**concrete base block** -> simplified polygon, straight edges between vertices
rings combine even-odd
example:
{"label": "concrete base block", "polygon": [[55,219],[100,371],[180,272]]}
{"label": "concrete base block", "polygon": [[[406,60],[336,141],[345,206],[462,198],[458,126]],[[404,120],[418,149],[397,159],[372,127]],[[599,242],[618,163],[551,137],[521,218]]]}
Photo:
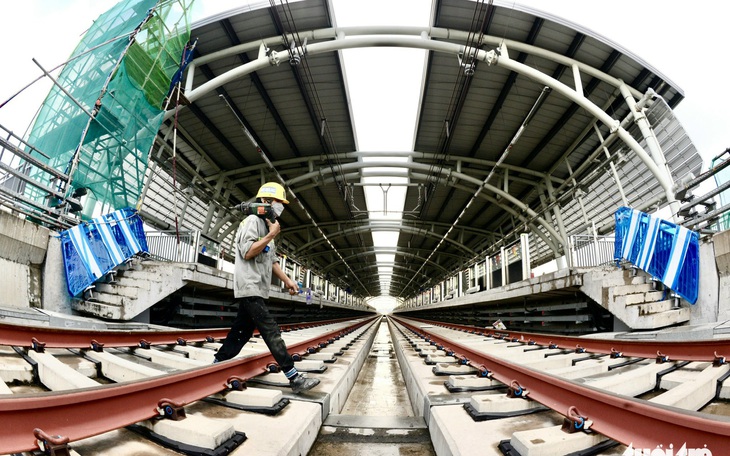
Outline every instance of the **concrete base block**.
{"label": "concrete base block", "polygon": [[49,353],[39,353],[30,349],[27,355],[38,363],[38,371],[41,382],[49,389],[53,391],[60,391],[99,386],[99,383],[87,377],[76,370],[65,364]]}
{"label": "concrete base block", "polygon": [[181,355],[170,352],[167,352],[154,348],[146,350],[139,350],[138,353],[150,357],[152,362],[164,366],[176,369],[188,369],[207,365],[203,361],[187,358]]}
{"label": "concrete base block", "polygon": [[626,372],[596,379],[587,381],[586,385],[598,388],[602,388],[615,393],[630,396],[637,396],[653,389],[656,383],[656,374],[666,369],[671,366],[664,364],[659,364],[652,362],[650,363]]}
{"label": "concrete base block", "polygon": [[165,372],[140,364],[131,361],[106,352],[97,352],[90,350],[85,353],[95,361],[102,363],[102,374],[108,378],[116,382],[123,382],[144,379],[155,376],[164,374]]}
{"label": "concrete base block", "polygon": [[475,375],[468,376],[458,375],[451,375],[447,381],[449,385],[455,388],[486,388],[504,385],[500,382],[484,377],[478,377]]}
{"label": "concrete base block", "polygon": [[[509,440],[515,429],[533,428],[557,425],[552,413],[542,413],[484,421],[475,421],[466,413],[461,405],[449,405],[445,406],[432,407],[428,426],[435,453],[440,456],[474,455],[491,456],[502,455],[493,443],[503,440]],[[561,455],[566,453],[559,452],[551,454],[551,456]]]}
{"label": "concrete base block", "polygon": [[0,380],[6,383],[11,383],[15,381],[26,382],[33,382],[33,370],[30,364],[13,352],[12,356],[8,353],[7,357],[4,353],[0,354]]}
{"label": "concrete base block", "polygon": [[208,364],[212,363],[215,355],[215,350],[185,345],[186,346],[177,346],[176,350],[187,353],[189,359],[203,362],[204,364]]}
{"label": "concrete base block", "polygon": [[306,356],[306,359],[312,361],[316,360],[321,361],[334,361],[335,359],[334,355],[331,353],[327,353],[320,352],[316,353],[310,354]]}
{"label": "concrete base block", "polygon": [[470,404],[477,413],[502,413],[528,411],[533,409],[542,408],[542,405],[537,402],[528,399],[516,398],[511,398],[501,394],[484,394],[472,396]]}
{"label": "concrete base block", "polygon": [[458,361],[456,357],[451,356],[435,355],[431,354],[431,355],[426,356],[425,362],[428,364],[447,363],[455,363]]}
{"label": "concrete base block", "polygon": [[319,372],[325,369],[324,363],[320,360],[305,360],[294,363],[297,370],[301,372]]}
{"label": "concrete base block", "polygon": [[289,387],[290,383],[283,372],[277,372],[275,373],[266,373],[255,377],[249,380],[252,383],[259,383],[273,386],[282,387]]}
{"label": "concrete base block", "polygon": [[282,392],[278,390],[257,388],[250,388],[250,387],[242,391],[231,391],[224,395],[220,395],[220,399],[224,400],[227,402],[243,406],[254,407],[272,407],[278,403],[282,398]]}
{"label": "concrete base block", "polygon": [[560,426],[514,432],[512,436],[511,443],[514,449],[522,456],[551,456],[563,454],[568,454],[584,450],[607,440],[605,436],[596,433],[590,434],[579,432],[571,434],[562,431]]}
{"label": "concrete base block", "polygon": [[446,352],[444,350],[440,350],[433,348],[435,349],[424,349],[419,352],[420,357],[442,357],[446,356]]}
{"label": "concrete base block", "polygon": [[650,402],[691,410],[698,410],[714,398],[718,379],[730,370],[730,366],[726,364],[718,367],[714,367],[708,363],[704,370],[696,374],[692,380],[683,383],[651,399]]}
{"label": "concrete base block", "polygon": [[471,366],[453,363],[440,363],[433,367],[432,372],[437,375],[467,375],[471,374],[475,375],[479,370]]}
{"label": "concrete base block", "polygon": [[321,413],[321,404],[293,400],[282,413],[274,417],[250,412],[239,413],[231,419],[237,431],[244,432],[248,438],[238,453],[247,455],[266,456],[290,456],[307,455],[318,435],[322,422]]}
{"label": "concrete base block", "polygon": [[160,435],[184,444],[196,446],[209,449],[215,449],[234,436],[235,432],[233,425],[225,421],[216,420],[196,415],[190,415],[179,421],[175,421],[167,419],[155,420],[148,420],[138,423],[143,426]]}

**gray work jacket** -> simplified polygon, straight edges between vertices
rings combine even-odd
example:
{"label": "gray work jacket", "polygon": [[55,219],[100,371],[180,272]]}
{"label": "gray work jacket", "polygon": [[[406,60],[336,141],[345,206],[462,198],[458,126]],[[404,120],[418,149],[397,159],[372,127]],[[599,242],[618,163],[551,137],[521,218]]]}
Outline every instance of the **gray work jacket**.
{"label": "gray work jacket", "polygon": [[236,236],[236,249],[234,273],[234,297],[237,298],[253,296],[257,296],[268,299],[270,289],[273,263],[278,261],[275,243],[273,239],[268,245],[268,251],[263,251],[253,259],[247,261],[244,256],[254,242],[262,238],[268,234],[268,228],[264,219],[252,214],[243,220],[239,226]]}

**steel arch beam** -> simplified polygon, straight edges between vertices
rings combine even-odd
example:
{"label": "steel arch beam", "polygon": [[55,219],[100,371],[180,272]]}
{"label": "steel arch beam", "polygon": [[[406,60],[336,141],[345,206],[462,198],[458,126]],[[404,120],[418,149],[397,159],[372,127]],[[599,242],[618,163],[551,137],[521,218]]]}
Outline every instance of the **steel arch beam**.
{"label": "steel arch beam", "polygon": [[[651,157],[631,135],[613,118],[580,93],[550,76],[509,58],[508,49],[515,49],[549,59],[568,67],[572,66],[619,89],[624,82],[586,64],[556,53],[534,46],[493,36],[484,35],[480,44],[499,47],[499,52],[476,49],[476,60],[508,69],[551,88],[575,103],[606,125],[641,159],[662,187],[674,213],[678,210],[678,204],[674,196],[672,178],[655,163]],[[298,32],[299,39],[306,37],[313,40],[331,40],[308,45],[307,54],[312,55],[349,49],[386,46],[412,48],[457,55],[464,52],[464,45],[425,38],[454,39],[460,36],[467,40],[469,32],[435,28],[389,26],[391,27],[362,27],[321,29],[309,32]],[[195,60],[191,64],[187,73],[190,77],[188,99],[193,102],[206,93],[245,75],[289,60],[290,53],[272,51],[269,55],[263,55],[251,62],[232,69],[194,89],[192,83],[195,66],[226,56],[232,48]],[[235,53],[245,49],[249,51],[257,49],[266,39],[237,46]],[[636,98],[641,98],[641,94],[633,88],[627,90]],[[268,42],[280,42],[281,36],[271,38]],[[169,110],[164,116],[169,117],[173,114]]]}
{"label": "steel arch beam", "polygon": [[[381,254],[387,254],[400,255],[425,261],[426,258],[417,255],[406,251],[391,249],[377,249],[364,252],[359,252],[355,254],[348,256],[343,259],[330,264],[323,269],[322,272],[326,273],[333,268],[337,267],[343,260],[346,261],[350,259],[365,256],[371,256]],[[445,273],[448,271],[437,263],[432,261],[428,261],[429,264]],[[357,269],[353,268],[353,272],[357,272],[365,268]],[[377,265],[381,265],[380,261]]]}
{"label": "steel arch beam", "polygon": [[[375,227],[370,225],[347,229],[330,235],[329,238],[333,239],[351,234],[358,233],[364,231],[390,231],[411,233],[416,234],[433,237],[441,237],[437,234],[428,232],[423,232],[423,230],[406,226],[400,224],[398,225],[379,225]],[[306,251],[326,241],[322,239],[317,239],[301,246],[292,253],[298,256],[306,256]],[[449,240],[450,242],[461,250],[471,255],[475,255],[477,253],[457,241]]]}
{"label": "steel arch beam", "polygon": [[[354,227],[361,226],[366,224],[375,223],[375,227],[382,225],[396,224],[400,226],[409,227],[416,229],[428,229],[433,230],[437,227],[446,229],[451,225],[444,222],[414,220],[410,219],[404,219],[400,220],[375,221],[365,220],[354,220],[326,222],[318,225],[323,228],[334,228],[338,231],[344,227]],[[497,238],[497,233],[467,226],[463,226],[458,229],[466,234],[488,238]],[[301,231],[309,231],[312,227],[305,225],[301,226],[284,228],[282,232],[289,234],[298,233]]]}
{"label": "steel arch beam", "polygon": [[[555,241],[564,246],[567,246],[567,240],[563,240],[559,234],[550,224],[531,209],[515,198],[500,189],[488,186],[496,190],[498,195],[507,195],[499,200],[485,192],[481,192],[478,196],[503,209],[522,221],[522,223],[531,227],[531,231],[535,232],[553,251],[557,257],[560,253],[559,245]],[[455,177],[460,177],[464,180],[477,185],[481,185],[483,181],[471,177],[462,173],[441,171],[449,176],[440,177],[439,183],[443,185],[452,186],[458,186],[446,178],[450,176]],[[428,176],[424,174],[410,172],[406,177],[412,180],[420,180],[427,181]],[[397,164],[390,162],[378,162],[380,167],[391,168],[395,169],[402,168],[407,168],[401,164]],[[390,173],[384,172],[379,172],[378,176],[389,176],[404,177],[404,173],[395,171]],[[534,226],[533,222],[537,222],[552,236],[552,240]],[[505,204],[505,200],[515,203],[521,211],[516,210],[512,207]],[[346,174],[346,177],[358,178],[362,175],[359,173]],[[466,191],[471,194],[474,190],[462,186],[458,187]],[[298,192],[308,188],[309,186],[298,187]],[[454,242],[447,238],[445,241]]]}

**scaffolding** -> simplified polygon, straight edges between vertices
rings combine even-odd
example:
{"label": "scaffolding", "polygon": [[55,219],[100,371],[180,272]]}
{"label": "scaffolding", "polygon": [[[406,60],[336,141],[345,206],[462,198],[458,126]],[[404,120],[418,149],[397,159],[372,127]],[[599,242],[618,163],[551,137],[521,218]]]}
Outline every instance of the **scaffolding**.
{"label": "scaffolding", "polygon": [[[59,180],[49,184],[58,191],[51,195],[37,186],[25,186],[25,197],[52,207],[62,205],[67,198],[83,198],[83,207],[76,207],[85,221],[100,213],[137,206],[146,173],[149,154],[162,121],[167,101],[190,54],[188,50],[191,0],[123,0],[98,18],[84,36],[58,77],[35,119],[27,142],[44,153],[39,158],[48,166],[68,176],[68,180]],[[43,179],[35,166],[29,173],[31,178]]]}

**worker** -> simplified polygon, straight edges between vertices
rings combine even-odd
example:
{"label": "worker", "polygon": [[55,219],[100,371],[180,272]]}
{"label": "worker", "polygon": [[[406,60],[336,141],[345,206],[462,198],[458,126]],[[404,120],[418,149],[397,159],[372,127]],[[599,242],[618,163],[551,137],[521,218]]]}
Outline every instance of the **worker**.
{"label": "worker", "polygon": [[293,392],[297,393],[308,390],[319,384],[319,379],[309,378],[298,372],[282,338],[279,326],[271,315],[267,306],[272,274],[281,280],[291,295],[297,295],[299,286],[280,268],[274,240],[281,230],[279,219],[287,202],[284,188],[279,183],[269,182],[261,186],[256,196],[258,203],[271,204],[271,210],[276,217],[273,222],[269,216],[249,215],[242,221],[238,229],[235,240],[236,248],[234,274],[234,298],[239,307],[236,317],[229,332],[215,356],[214,362],[224,361],[235,357],[252,336],[256,327],[279,366],[289,381]]}

